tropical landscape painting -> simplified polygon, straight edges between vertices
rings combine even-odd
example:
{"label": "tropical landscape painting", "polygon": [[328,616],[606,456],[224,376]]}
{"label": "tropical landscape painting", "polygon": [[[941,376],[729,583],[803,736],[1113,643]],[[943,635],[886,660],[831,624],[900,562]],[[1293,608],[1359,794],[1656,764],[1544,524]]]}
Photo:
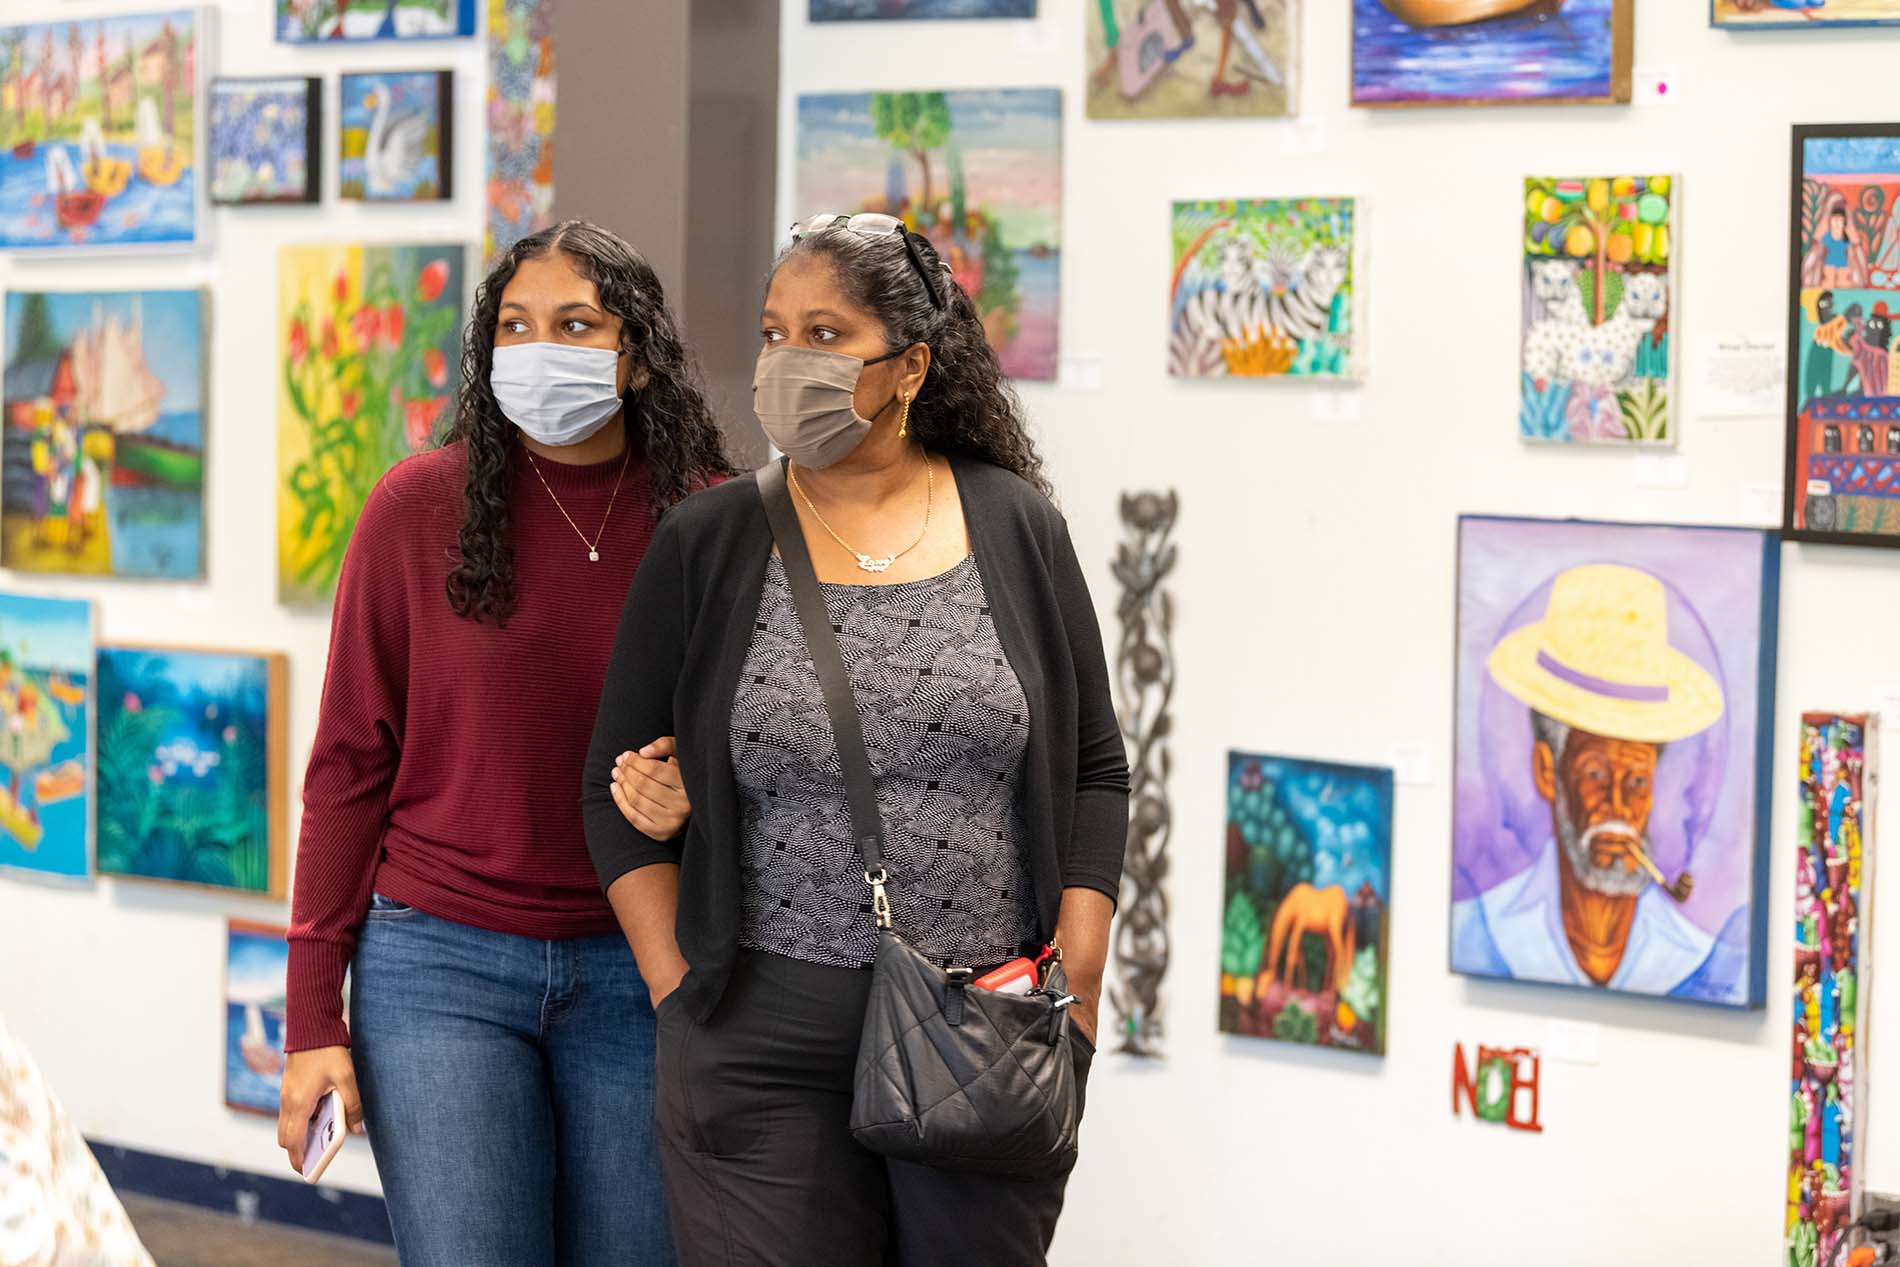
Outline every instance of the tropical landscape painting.
{"label": "tropical landscape painting", "polygon": [[348,199],[407,201],[446,201],[451,195],[453,75],[450,71],[349,73],[341,77],[339,195]]}
{"label": "tropical landscape painting", "polygon": [[225,1101],[230,1108],[274,1118],[278,1115],[285,1056],[285,1004],[287,992],[288,950],[285,928],[234,919],[227,921],[224,1027]]}
{"label": "tropical landscape painting", "polygon": [[315,162],[321,133],[321,79],[314,77],[270,79],[216,79],[210,89],[210,196],[213,203],[228,204],[319,201],[321,162]]}
{"label": "tropical landscape painting", "polygon": [[277,38],[281,42],[426,39],[473,35],[475,30],[475,0],[276,0]]}
{"label": "tropical landscape painting", "polygon": [[1627,102],[1631,99],[1635,0],[1352,0],[1352,103],[1357,106],[1512,105]]}
{"label": "tropical landscape painting", "polygon": [[1355,346],[1355,255],[1356,205],[1354,199],[1315,198],[1282,200],[1214,200],[1173,204],[1169,372],[1178,377],[1279,377],[1351,379],[1363,372]]}
{"label": "tropical landscape painting", "polygon": [[91,710],[94,648],[92,604],[88,602],[0,593],[0,763],[6,770],[0,787],[0,865],[65,878],[85,878],[92,870],[89,842]]}
{"label": "tropical landscape painting", "polygon": [[0,250],[189,244],[198,237],[200,213],[194,157],[198,138],[199,16],[194,10],[0,26]]}
{"label": "tropical landscape painting", "polygon": [[284,895],[288,659],[280,654],[114,646],[98,651],[98,872],[191,883],[274,897]]}
{"label": "tropical landscape painting", "polygon": [[204,572],[204,402],[206,373],[204,293],[195,289],[162,291],[12,292],[6,298],[7,358],[4,381],[4,427],[0,432],[0,564],[22,571],[171,579],[200,577]]}
{"label": "tropical landscape painting", "polygon": [[458,375],[458,321],[463,298],[465,248],[459,245],[392,246],[340,244],[286,247],[279,256],[278,545],[280,600],[292,604],[319,604],[331,597],[357,516],[376,481],[397,461],[424,448],[453,399]]}
{"label": "tropical landscape painting", "polygon": [[797,205],[818,211],[891,213],[928,237],[977,306],[1006,373],[1021,379],[1055,379],[1060,267],[1061,102],[1059,90],[1034,88],[937,92],[886,92],[803,96],[798,100]]}

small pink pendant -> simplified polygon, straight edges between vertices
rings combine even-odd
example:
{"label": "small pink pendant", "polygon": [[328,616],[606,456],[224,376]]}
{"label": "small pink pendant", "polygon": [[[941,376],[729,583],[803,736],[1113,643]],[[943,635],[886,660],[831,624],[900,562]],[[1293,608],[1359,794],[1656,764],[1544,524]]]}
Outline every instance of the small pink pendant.
{"label": "small pink pendant", "polygon": [[598,562],[600,557],[599,553],[597,549],[590,549],[589,554],[589,558],[590,562]]}

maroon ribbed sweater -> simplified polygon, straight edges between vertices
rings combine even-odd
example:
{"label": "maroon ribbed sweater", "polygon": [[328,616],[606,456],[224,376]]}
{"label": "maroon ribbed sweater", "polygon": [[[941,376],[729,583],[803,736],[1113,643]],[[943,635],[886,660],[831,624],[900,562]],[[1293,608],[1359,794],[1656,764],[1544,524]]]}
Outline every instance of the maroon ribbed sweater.
{"label": "maroon ribbed sweater", "polygon": [[[615,931],[585,844],[579,807],[580,777],[623,600],[653,531],[651,487],[641,454],[633,454],[594,561],[517,447],[509,499],[518,607],[504,627],[458,618],[448,608],[443,582],[458,556],[466,454],[456,444],[399,463],[372,492],[355,529],[339,582],[318,729],[305,782],[289,938],[286,1050],[348,1044],[340,990],[372,890],[437,916],[488,930],[552,940]],[[600,528],[623,463],[578,467],[542,460],[539,469],[567,512],[590,538]]]}

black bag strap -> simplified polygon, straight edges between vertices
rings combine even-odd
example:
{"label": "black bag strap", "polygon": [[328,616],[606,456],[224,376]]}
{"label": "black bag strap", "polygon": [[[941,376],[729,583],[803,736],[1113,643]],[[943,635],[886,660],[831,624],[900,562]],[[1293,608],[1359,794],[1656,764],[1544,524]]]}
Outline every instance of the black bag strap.
{"label": "black bag strap", "polygon": [[843,773],[854,833],[865,867],[865,880],[873,888],[873,905],[879,928],[890,928],[890,912],[883,886],[888,880],[883,849],[883,831],[874,782],[854,694],[787,483],[785,460],[775,460],[758,469],[755,477],[788,580],[795,607],[826,704]]}

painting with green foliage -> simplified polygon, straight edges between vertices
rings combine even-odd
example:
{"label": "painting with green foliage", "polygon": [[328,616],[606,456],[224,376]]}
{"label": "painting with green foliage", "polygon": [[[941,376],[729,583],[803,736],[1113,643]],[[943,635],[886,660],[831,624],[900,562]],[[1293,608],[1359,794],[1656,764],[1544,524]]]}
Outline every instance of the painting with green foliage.
{"label": "painting with green foliage", "polygon": [[1057,368],[1061,206],[1061,93],[1055,88],[936,92],[879,92],[801,96],[797,112],[797,200],[799,220],[823,213],[881,212],[895,215],[929,239],[980,313],[986,333],[1008,375],[1026,379],[1055,379]]}
{"label": "painting with green foliage", "polygon": [[98,866],[99,873],[198,884],[277,898],[285,893],[285,764],[287,661],[283,655],[116,646],[98,651]]}
{"label": "painting with green foliage", "polygon": [[1385,1052],[1388,999],[1388,913],[1390,896],[1393,775],[1386,769],[1233,752],[1228,759],[1225,882],[1220,960],[1220,1029],[1229,1033],[1380,1055]]}

